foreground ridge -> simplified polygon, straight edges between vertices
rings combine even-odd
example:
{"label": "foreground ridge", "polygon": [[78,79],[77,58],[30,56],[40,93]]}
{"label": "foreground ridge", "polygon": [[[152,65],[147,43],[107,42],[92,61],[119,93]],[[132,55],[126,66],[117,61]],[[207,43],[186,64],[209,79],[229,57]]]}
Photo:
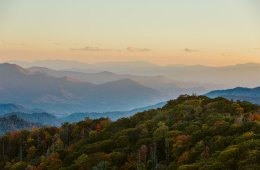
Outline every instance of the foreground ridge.
{"label": "foreground ridge", "polygon": [[260,169],[260,106],[252,104],[248,102],[233,102],[223,98],[217,98],[213,99],[203,96],[194,96],[182,95],[178,99],[169,101],[163,108],[146,111],[136,114],[129,118],[122,118],[114,122],[107,118],[102,118],[94,120],[88,119],[74,124],[64,123],[61,128],[51,127],[38,128],[31,131],[24,130],[17,132],[11,132],[0,138],[0,151],[1,155],[0,160],[0,169],[56,169],[64,170],[83,169],[168,169],[193,170],[200,169],[206,170],[219,169]]}

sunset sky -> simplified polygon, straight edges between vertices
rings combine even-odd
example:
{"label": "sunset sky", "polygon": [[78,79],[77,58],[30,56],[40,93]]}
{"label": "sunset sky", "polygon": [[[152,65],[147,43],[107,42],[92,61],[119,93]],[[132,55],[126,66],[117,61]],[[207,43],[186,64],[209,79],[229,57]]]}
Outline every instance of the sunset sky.
{"label": "sunset sky", "polygon": [[73,60],[89,63],[108,61],[146,61],[158,64],[182,64],[224,65],[253,62],[260,63],[260,0],[254,0],[135,0],[0,0],[0,62],[15,60],[29,61],[50,59]]}

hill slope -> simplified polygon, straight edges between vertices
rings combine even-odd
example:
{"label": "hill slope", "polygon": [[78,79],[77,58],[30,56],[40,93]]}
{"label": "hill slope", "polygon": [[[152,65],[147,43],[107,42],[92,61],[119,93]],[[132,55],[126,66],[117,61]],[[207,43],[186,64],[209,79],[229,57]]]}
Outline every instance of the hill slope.
{"label": "hill slope", "polygon": [[[169,101],[163,108],[155,110],[151,110],[139,113],[129,118],[123,118],[113,123],[108,119],[87,120],[74,124],[64,124],[60,129],[47,127],[30,133],[26,132],[19,132],[15,139],[11,133],[0,139],[0,142],[12,143],[12,147],[8,144],[4,145],[4,154],[0,160],[0,168],[4,167],[12,169],[18,166],[22,169],[28,167],[42,169],[55,169],[66,170],[89,169],[159,169],[198,170],[227,169],[233,170],[242,169],[260,169],[260,107],[246,102],[232,102],[223,98],[210,99],[203,96],[181,96],[176,100]],[[19,139],[27,144],[22,149],[19,143],[13,144]],[[35,142],[28,142],[29,138],[33,141],[41,140],[41,146]],[[1,146],[0,153],[3,153]],[[20,159],[16,156],[20,154]]]}
{"label": "hill slope", "polygon": [[237,100],[253,102],[253,103],[260,104],[260,87],[252,88],[248,88],[236,87],[238,88],[223,90],[218,90],[207,93],[206,96],[212,97],[213,98],[218,97],[222,97],[227,98],[233,100]]}

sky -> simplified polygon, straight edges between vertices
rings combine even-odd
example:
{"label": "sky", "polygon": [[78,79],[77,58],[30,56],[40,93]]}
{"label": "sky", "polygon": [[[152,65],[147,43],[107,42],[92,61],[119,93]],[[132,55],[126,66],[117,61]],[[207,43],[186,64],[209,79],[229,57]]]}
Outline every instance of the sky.
{"label": "sky", "polygon": [[15,60],[27,61],[42,60],[74,60],[89,63],[113,61],[145,61],[161,65],[172,64],[182,64],[191,65],[198,64],[218,66],[254,62],[260,63],[260,0],[254,0],[141,0],[0,0],[0,62]]}

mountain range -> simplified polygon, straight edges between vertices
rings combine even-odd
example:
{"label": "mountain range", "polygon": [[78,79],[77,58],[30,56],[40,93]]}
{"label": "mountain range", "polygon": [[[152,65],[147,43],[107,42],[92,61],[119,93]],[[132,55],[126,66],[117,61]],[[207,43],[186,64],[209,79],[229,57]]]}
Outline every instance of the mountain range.
{"label": "mountain range", "polygon": [[90,82],[94,84],[101,84],[113,81],[117,81],[125,79],[128,79],[136,82],[146,87],[148,87],[160,91],[164,96],[177,97],[181,94],[187,93],[188,94],[197,93],[201,94],[206,91],[215,87],[215,86],[208,84],[204,84],[193,82],[176,81],[171,79],[166,76],[159,75],[155,76],[147,76],[127,74],[117,74],[112,72],[106,71],[99,72],[95,73],[89,73],[73,71],[59,70],[55,70],[42,67],[33,67],[26,69],[34,73],[39,73],[44,74],[55,77],[69,77],[82,81],[86,82]]}
{"label": "mountain range", "polygon": [[42,60],[40,61],[35,61],[30,63],[26,62],[12,61],[15,63],[21,64],[22,66],[27,67],[37,66],[46,67],[53,69],[62,70],[72,70],[82,72],[94,72],[109,71],[114,73],[123,74],[146,75],[161,75],[169,77],[171,79],[179,81],[192,82],[215,85],[216,89],[222,88],[245,87],[255,87],[260,85],[260,79],[252,78],[252,75],[260,75],[260,64],[256,63],[250,63],[216,67],[212,66],[196,65],[170,65],[162,66],[143,61],[125,62],[108,62],[89,64],[74,61],[52,60]]}
{"label": "mountain range", "polygon": [[237,87],[237,88],[222,90],[218,90],[212,91],[206,94],[206,96],[213,98],[219,97],[223,97],[228,99],[233,100],[248,101],[256,104],[260,104],[260,87],[253,88],[249,88]]}
{"label": "mountain range", "polygon": [[28,69],[25,69],[17,65],[5,63],[7,64],[0,64],[0,103],[17,103],[29,108],[30,107],[40,108],[49,112],[62,112],[66,113],[77,112],[99,112],[119,110],[129,110],[135,108],[149,105],[160,102],[163,98],[159,91],[142,85],[141,84],[129,79],[121,79],[116,81],[112,81],[101,84],[95,84],[78,80],[68,77],[59,77],[59,78],[36,72],[38,73],[33,72]]}
{"label": "mountain range", "polygon": [[[222,67],[213,67],[197,65],[193,66],[176,65],[160,66],[144,62],[99,63],[95,64],[88,64],[66,61],[62,61],[56,60],[51,65],[50,61],[42,61],[33,63],[33,67],[24,68],[14,64],[0,64],[0,103],[13,103],[16,105],[0,105],[0,115],[13,112],[31,113],[35,112],[40,113],[42,112],[55,113],[55,115],[63,116],[72,113],[104,113],[114,112],[119,110],[123,111],[127,111],[155,104],[173,98],[175,98],[181,94],[193,94],[191,93],[203,94],[216,89],[223,89],[234,84],[239,86],[245,84],[248,86],[255,84],[260,85],[259,79],[252,79],[250,75],[258,75],[260,72],[260,65],[255,63]],[[256,96],[243,94],[230,96],[226,94],[212,95],[216,92],[207,93],[208,97],[221,96],[231,99],[238,99],[251,101],[255,103],[260,103]],[[221,86],[213,84],[216,80]],[[48,64],[49,68],[45,67],[38,67]],[[63,70],[58,70],[63,63]],[[57,69],[50,69],[56,65]],[[76,65],[78,69],[73,69]]]}
{"label": "mountain range", "polygon": [[[54,112],[57,114],[63,114],[77,112],[108,112],[120,110],[129,110],[155,104],[169,99],[178,97],[181,94],[194,94],[192,93],[202,94],[207,92],[211,89],[215,89],[212,85],[193,82],[173,80],[166,76],[159,75],[153,76],[146,76],[127,74],[118,74],[107,71],[92,73],[79,72],[75,71],[57,70],[40,67],[23,68],[15,64],[4,63],[0,65],[0,103],[16,103],[28,108],[34,107],[49,112]],[[29,111],[21,111],[27,113]]]}

